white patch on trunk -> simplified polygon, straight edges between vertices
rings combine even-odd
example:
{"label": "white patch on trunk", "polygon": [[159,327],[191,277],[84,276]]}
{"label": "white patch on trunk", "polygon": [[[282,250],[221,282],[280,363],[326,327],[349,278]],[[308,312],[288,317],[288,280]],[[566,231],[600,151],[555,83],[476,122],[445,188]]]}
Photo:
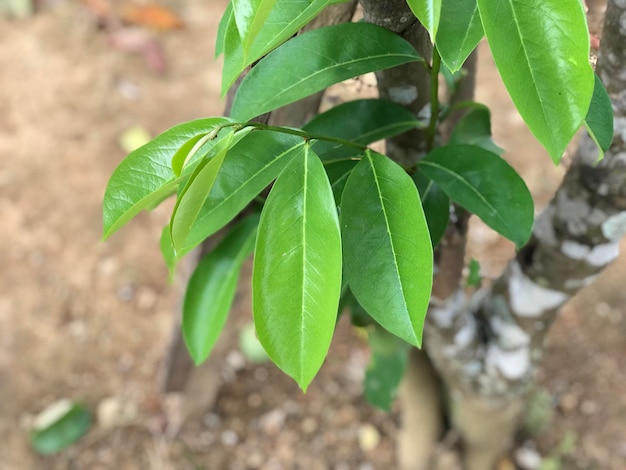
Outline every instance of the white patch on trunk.
{"label": "white patch on trunk", "polygon": [[607,218],[601,227],[604,237],[613,242],[618,242],[626,232],[626,211],[624,211]]}
{"label": "white patch on trunk", "polygon": [[499,346],[508,350],[523,347],[530,343],[530,338],[528,334],[517,325],[513,323],[507,322],[500,317],[495,316],[490,319],[489,323],[492,330],[495,332]]}
{"label": "white patch on trunk", "polygon": [[515,261],[511,263],[509,278],[509,296],[512,310],[516,314],[522,317],[538,317],[546,310],[555,308],[565,302],[570,296],[560,291],[545,288],[537,284],[524,275],[518,263]]}
{"label": "white patch on trunk", "polygon": [[467,315],[465,318],[465,324],[455,333],[453,345],[445,347],[443,352],[449,357],[453,357],[457,355],[459,351],[461,351],[471,344],[476,335],[476,322],[473,316]]}
{"label": "white patch on trunk", "polygon": [[536,238],[544,244],[551,246],[557,245],[557,241],[554,230],[554,226],[552,221],[555,210],[553,206],[549,205],[538,217],[535,223],[533,232]]}
{"label": "white patch on trunk", "polygon": [[454,319],[463,309],[465,301],[465,296],[461,290],[457,290],[454,294],[444,300],[441,300],[433,297],[431,298],[429,314],[439,328],[450,328],[453,324]]}
{"label": "white patch on trunk", "polygon": [[391,100],[397,103],[406,105],[412,103],[417,99],[418,95],[417,88],[414,86],[403,86],[399,87],[393,87],[389,88],[389,93]]}
{"label": "white patch on trunk", "polygon": [[493,344],[488,347],[485,360],[488,368],[493,368],[498,370],[503,376],[509,380],[518,380],[525,376],[529,371],[531,363],[530,360],[530,352],[528,347],[523,347],[513,350],[506,350]]}
{"label": "white patch on trunk", "polygon": [[597,275],[592,275],[581,279],[569,279],[564,283],[564,287],[569,290],[578,290],[592,283],[597,277]]}
{"label": "white patch on trunk", "polygon": [[561,248],[562,253],[566,256],[572,259],[581,260],[585,258],[589,254],[590,250],[589,246],[568,240],[562,243]]}
{"label": "white patch on trunk", "polygon": [[619,246],[617,242],[613,242],[605,244],[597,245],[592,248],[586,245],[571,241],[564,241],[561,247],[561,251],[569,258],[577,260],[584,260],[590,265],[599,267],[607,264],[614,260],[619,254]]}
{"label": "white patch on trunk", "polygon": [[612,261],[618,257],[619,253],[619,242],[613,242],[611,243],[603,244],[595,246],[590,252],[586,258],[586,260],[590,265],[598,267],[604,266]]}

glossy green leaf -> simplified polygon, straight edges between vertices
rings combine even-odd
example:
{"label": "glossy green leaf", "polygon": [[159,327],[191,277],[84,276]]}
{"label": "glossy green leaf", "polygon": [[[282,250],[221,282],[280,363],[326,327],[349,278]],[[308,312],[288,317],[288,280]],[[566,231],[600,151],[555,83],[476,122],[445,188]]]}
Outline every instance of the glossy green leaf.
{"label": "glossy green leaf", "polygon": [[307,146],[302,157],[294,159],[275,182],[262,212],[255,252],[253,276],[253,307],[257,336],[275,364],[292,378],[305,390],[321,366],[327,353],[334,330],[341,287],[341,244],[338,218],[331,188],[321,161]]}
{"label": "glossy green leaf", "polygon": [[502,155],[504,151],[493,142],[491,131],[491,121],[489,108],[479,103],[471,103],[471,110],[460,119],[453,130],[449,140],[449,144],[466,144],[478,146],[483,148],[498,155]]}
{"label": "glossy green leaf", "polygon": [[397,395],[398,388],[404,376],[408,360],[409,344],[379,328],[373,328],[368,333],[368,339],[371,349],[370,361],[367,367],[364,383],[365,396],[369,403],[384,410],[389,411]]}
{"label": "glossy green leaf", "polygon": [[[418,121],[410,111],[395,103],[377,99],[365,99],[346,102],[318,115],[302,128],[311,134],[333,137],[353,142],[360,145],[365,145],[397,135],[417,127],[423,127],[425,123]],[[329,161],[358,155],[362,153],[360,149],[326,141],[317,141],[313,148],[323,161]]]}
{"label": "glossy green leaf", "polygon": [[559,162],[566,147],[583,122],[589,106],[594,86],[593,72],[589,63],[589,36],[584,9],[580,0],[561,0],[557,1],[531,0],[478,0],[481,19],[497,68],[508,91],[520,114],[534,135],[546,149],[555,163]]}
{"label": "glossy green leaf", "polygon": [[417,347],[421,344],[422,331],[432,284],[433,262],[432,248],[427,225],[415,185],[403,169],[383,155],[368,150],[365,156],[352,172],[343,191],[341,207],[342,233],[344,252],[344,271],[351,290],[358,301],[377,322],[389,331]]}
{"label": "glossy green leaf", "polygon": [[613,118],[613,110],[611,102],[607,92],[599,77],[596,75],[593,95],[590,106],[585,119],[585,126],[588,132],[598,147],[599,151],[599,159],[603,158],[604,154],[612,144],[614,127]]}
{"label": "glossy green leaf", "polygon": [[240,271],[244,261],[253,251],[260,216],[255,215],[246,218],[233,227],[217,247],[200,261],[188,283],[183,305],[182,330],[187,348],[195,364],[199,365],[207,359],[222,330],[234,299]]}
{"label": "glossy green leaf", "polygon": [[437,246],[444,235],[449,222],[450,214],[450,201],[448,197],[435,182],[426,178],[421,172],[417,172],[413,175],[413,179],[418,189],[422,206],[428,226],[433,248]]}
{"label": "glossy green leaf", "polygon": [[407,0],[407,3],[414,14],[427,31],[428,31],[433,42],[437,36],[437,33],[440,21],[442,6],[442,0]]}
{"label": "glossy green leaf", "polygon": [[451,199],[479,217],[490,227],[515,243],[519,248],[525,244],[531,235],[534,214],[533,201],[529,191],[523,180],[509,164],[497,155],[479,147],[467,145],[451,145],[434,149],[426,158],[419,162],[419,170],[427,177],[436,182]]}
{"label": "glossy green leaf", "polygon": [[232,2],[229,2],[225,11],[219,23],[217,33],[215,49],[215,58],[224,53],[226,37],[226,32],[230,22],[235,22],[233,9]]}
{"label": "glossy green leaf", "polygon": [[187,183],[179,195],[172,213],[170,223],[172,247],[176,253],[186,245],[187,236],[195,223],[212,189],[231,144],[235,133],[231,131],[228,135],[219,141],[213,148],[211,158],[203,160],[194,170]]}
{"label": "glossy green leaf", "polygon": [[224,63],[222,77],[222,94],[224,95],[240,74],[250,65],[287,40],[318,15],[327,6],[341,1],[333,0],[293,0],[285,1],[281,0],[275,4],[262,28],[246,53],[245,54],[233,14],[233,20],[228,22],[225,28],[224,39]]}
{"label": "glossy green leaf", "polygon": [[316,29],[295,37],[261,60],[246,76],[241,83],[235,96],[231,116],[244,122],[256,116],[299,100],[324,89],[333,84],[358,75],[407,63],[422,60],[417,52],[406,40],[384,28],[368,23],[347,23]]}
{"label": "glossy green leaf", "polygon": [[58,405],[63,406],[62,414],[44,427],[37,429],[32,432],[30,437],[31,443],[36,451],[41,454],[46,455],[53,454],[69,446],[81,438],[89,429],[92,423],[91,415],[85,406],[80,404],[74,403],[64,400],[63,402],[59,402]]}
{"label": "glossy green leaf", "polygon": [[177,185],[176,176],[171,167],[171,160],[181,146],[198,135],[205,135],[221,125],[232,121],[227,118],[217,117],[196,120],[175,126],[161,134],[147,144],[132,152],[122,161],[111,176],[106,189],[103,202],[103,238],[106,238],[143,210],[151,208],[158,202],[175,192]]}
{"label": "glossy green leaf", "polygon": [[231,4],[233,8],[235,21],[238,29],[245,57],[255,39],[264,25],[271,12],[277,0],[231,0]]}
{"label": "glossy green leaf", "polygon": [[256,196],[272,182],[290,161],[303,155],[305,144],[301,137],[271,131],[253,131],[230,149],[226,155],[210,192],[194,224],[191,228],[184,245],[176,254],[180,257],[190,251],[208,237],[223,227],[248,205]]}
{"label": "glossy green leaf", "polygon": [[465,61],[481,40],[484,34],[476,0],[442,0],[440,21],[436,39],[436,45],[442,60],[450,71],[454,73],[461,69]]}

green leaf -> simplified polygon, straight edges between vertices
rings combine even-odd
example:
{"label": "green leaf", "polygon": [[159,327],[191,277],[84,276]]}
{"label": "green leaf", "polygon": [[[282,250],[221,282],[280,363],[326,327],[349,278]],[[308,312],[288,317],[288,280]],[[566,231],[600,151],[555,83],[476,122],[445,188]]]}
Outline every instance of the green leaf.
{"label": "green leaf", "polygon": [[341,197],[344,187],[351,172],[358,163],[358,160],[341,160],[329,163],[325,165],[325,167],[333,192],[336,204],[340,206]]}
{"label": "green leaf", "polygon": [[211,157],[200,162],[193,172],[187,183],[178,197],[171,216],[170,225],[172,246],[176,254],[184,247],[190,231],[197,219],[212,189],[234,136],[234,132],[232,130],[228,135],[219,141],[213,148]]}
{"label": "green leaf", "polygon": [[[407,0],[407,3],[419,21],[429,33],[432,41],[434,42],[436,37],[440,21],[442,6],[442,0]],[[459,14],[461,12],[455,12],[455,14]]]}
{"label": "green leaf", "polygon": [[476,0],[442,0],[440,21],[436,39],[436,45],[442,60],[450,71],[454,73],[461,69],[465,61],[481,40],[484,34]]}
{"label": "green leaf", "polygon": [[498,155],[503,155],[503,149],[495,144],[492,139],[490,113],[489,108],[479,103],[468,103],[467,106],[471,106],[472,109],[459,120],[455,127],[449,140],[449,144],[468,144],[478,146]]}
{"label": "green leaf", "polygon": [[109,181],[105,192],[103,204],[103,239],[105,239],[144,209],[152,208],[155,204],[175,192],[177,185],[176,176],[171,167],[171,160],[181,146],[198,135],[205,135],[219,126],[233,121],[227,118],[216,117],[196,120],[177,125],[161,134],[147,144],[132,152],[121,162],[112,175]]}
{"label": "green leaf", "polygon": [[304,391],[321,366],[327,353],[334,330],[341,287],[341,244],[338,218],[332,192],[321,161],[307,146],[303,156],[292,161],[276,180],[262,212],[255,252],[253,276],[253,310],[258,338],[275,364],[293,378]]}
{"label": "green leaf", "polygon": [[432,285],[433,263],[432,247],[426,222],[415,184],[402,168],[383,155],[368,150],[365,156],[354,169],[349,177],[342,195],[341,213],[344,254],[344,270],[351,290],[358,301],[373,318],[384,328],[417,347],[421,344],[422,331]]}
{"label": "green leaf", "polygon": [[172,281],[177,263],[177,259],[176,254],[174,250],[171,238],[171,232],[169,224],[163,228],[160,239],[160,248],[162,256],[168,268],[169,273],[170,283]]}
{"label": "green leaf", "polygon": [[185,244],[176,254],[180,257],[190,251],[208,237],[223,227],[241,211],[265,188],[272,182],[290,161],[303,155],[305,144],[301,137],[282,133],[267,131],[254,131],[245,137],[228,151],[221,166],[215,182],[198,216],[187,237]]}
{"label": "green leaf", "polygon": [[203,258],[196,268],[188,283],[183,305],[183,313],[182,330],[187,348],[195,364],[199,365],[207,359],[222,330],[234,299],[240,271],[244,261],[253,251],[259,219],[258,214],[246,218],[233,227],[213,251]]}
{"label": "green leaf", "polygon": [[380,328],[373,328],[368,333],[368,340],[372,351],[369,363],[367,367],[364,383],[365,396],[369,403],[388,412],[396,397],[398,388],[404,376],[408,360],[409,345],[405,342]]}
{"label": "green leaf", "polygon": [[480,273],[480,265],[478,261],[472,258],[470,262],[468,267],[469,273],[467,280],[467,285],[476,287],[480,285],[482,281],[482,277]]}
{"label": "green leaf", "polygon": [[226,32],[229,26],[229,22],[235,22],[233,9],[232,2],[229,2],[225,11],[222,17],[218,26],[216,42],[215,51],[215,58],[224,53],[226,37]]}
{"label": "green leaf", "polygon": [[417,172],[413,175],[413,179],[418,189],[422,206],[428,226],[433,248],[437,246],[445,233],[450,217],[450,201],[448,197],[435,182],[426,178],[421,172]]}
{"label": "green leaf", "polygon": [[90,428],[92,421],[91,415],[85,406],[80,404],[69,402],[68,400],[64,400],[55,404],[59,408],[60,416],[52,418],[52,422],[48,423],[32,432],[30,437],[31,443],[37,452],[44,455],[48,455],[53,454],[69,446],[81,438]]}
{"label": "green leaf", "polygon": [[419,170],[427,177],[436,182],[451,199],[479,217],[490,227],[515,243],[519,248],[525,244],[531,235],[534,213],[532,197],[525,183],[511,166],[497,155],[479,147],[467,145],[452,145],[434,149],[427,157],[418,163]]}
{"label": "green leaf", "polygon": [[595,84],[591,103],[585,119],[585,126],[589,134],[599,148],[599,161],[603,158],[605,153],[612,144],[614,127],[613,120],[613,110],[611,102],[607,92],[599,77],[595,75]]}
{"label": "green leaf", "polygon": [[[365,145],[397,135],[417,127],[421,127],[426,124],[417,120],[412,113],[396,103],[377,99],[364,99],[346,102],[318,115],[305,125],[303,129],[311,134],[321,135],[351,141],[360,145]],[[363,153],[359,149],[325,141],[317,141],[313,148],[323,161],[327,161],[354,156]]]}
{"label": "green leaf", "polygon": [[235,96],[231,113],[234,118],[246,121],[256,116],[306,97],[324,89],[333,84],[358,75],[407,63],[422,60],[410,43],[386,29],[369,23],[347,23],[322,28],[307,32],[292,39],[260,61],[246,76],[241,83]]}
{"label": "green leaf", "polygon": [[264,25],[277,0],[230,0],[234,11],[234,16],[244,52],[244,58],[247,54],[251,45]]}
{"label": "green leaf", "polygon": [[589,107],[594,85],[593,72],[589,63],[589,36],[584,9],[580,0],[564,0],[547,2],[543,0],[478,0],[481,19],[497,68],[508,91],[520,114],[534,135],[546,149],[554,162],[558,163],[569,142],[582,124]]}
{"label": "green leaf", "polygon": [[341,2],[333,0],[291,0],[277,2],[268,17],[246,54],[242,45],[234,18],[226,24],[223,43],[224,53],[224,62],[222,78],[222,94],[224,95],[244,69],[262,57],[295,34],[305,25],[315,18],[328,5]]}

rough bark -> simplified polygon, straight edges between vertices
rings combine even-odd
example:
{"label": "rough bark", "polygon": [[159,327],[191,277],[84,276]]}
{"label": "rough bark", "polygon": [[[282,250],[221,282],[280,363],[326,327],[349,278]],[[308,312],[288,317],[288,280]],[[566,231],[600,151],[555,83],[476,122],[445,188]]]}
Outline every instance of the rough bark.
{"label": "rough bark", "polygon": [[443,300],[435,298],[426,335],[426,347],[450,394],[454,423],[463,437],[466,451],[465,466],[471,470],[482,470],[494,467],[497,457],[506,449],[507,441],[501,437],[511,437],[542,354],[543,341],[560,308],[582,288],[590,283],[619,254],[618,242],[626,231],[626,89],[626,52],[623,46],[626,42],[626,2],[614,0],[609,2],[598,64],[598,71],[609,92],[615,112],[615,138],[603,161],[596,165],[597,151],[588,135],[583,137],[576,156],[553,200],[536,221],[532,239],[518,254],[492,288],[479,292],[471,299],[466,299],[461,289],[456,295]]}

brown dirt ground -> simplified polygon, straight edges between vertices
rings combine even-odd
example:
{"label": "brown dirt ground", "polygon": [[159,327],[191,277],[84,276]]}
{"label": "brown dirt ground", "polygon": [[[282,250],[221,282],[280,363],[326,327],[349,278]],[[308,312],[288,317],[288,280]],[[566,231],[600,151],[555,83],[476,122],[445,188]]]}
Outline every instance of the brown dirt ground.
{"label": "brown dirt ground", "polygon": [[[212,62],[214,33],[225,0],[189,0],[181,10],[185,29],[160,35],[168,67],[162,76],[150,71],[140,57],[114,49],[92,14],[77,3],[58,0],[30,19],[12,22],[0,20],[0,266],[0,470],[25,469],[379,469],[395,467],[394,437],[398,429],[399,413],[383,414],[364,403],[359,385],[368,356],[361,339],[345,323],[341,325],[326,364],[306,395],[272,366],[247,364],[233,344],[221,370],[224,381],[214,408],[184,423],[177,423],[177,398],[159,393],[159,376],[176,311],[177,291],[167,284],[167,273],[158,253],[158,238],[168,213],[164,208],[142,215],[105,243],[99,243],[101,228],[100,204],[107,179],[124,155],[118,144],[119,135],[131,126],[140,125],[155,134],[178,122],[208,115],[220,115],[223,104],[219,99],[219,64]],[[547,392],[554,416],[546,431],[525,443],[537,446],[542,455],[550,455],[568,432],[574,434],[575,446],[562,460],[564,469],[626,469],[626,375],[622,372],[626,350],[625,292],[621,285],[626,269],[624,256],[566,308],[549,336],[545,361],[539,373],[540,384]],[[514,166],[523,174],[541,207],[549,200],[563,171],[555,168],[529,134],[507,98],[489,56],[482,53],[477,99],[493,107],[495,137]],[[117,397],[138,412],[133,422],[107,430],[97,424],[82,441],[54,457],[40,458],[29,448],[26,427],[31,417],[53,401],[65,397],[82,401],[93,411],[106,397]],[[487,276],[496,276],[513,249],[478,224],[473,224],[471,253],[480,260]],[[370,434],[374,425],[381,441],[370,451],[363,440]]]}

